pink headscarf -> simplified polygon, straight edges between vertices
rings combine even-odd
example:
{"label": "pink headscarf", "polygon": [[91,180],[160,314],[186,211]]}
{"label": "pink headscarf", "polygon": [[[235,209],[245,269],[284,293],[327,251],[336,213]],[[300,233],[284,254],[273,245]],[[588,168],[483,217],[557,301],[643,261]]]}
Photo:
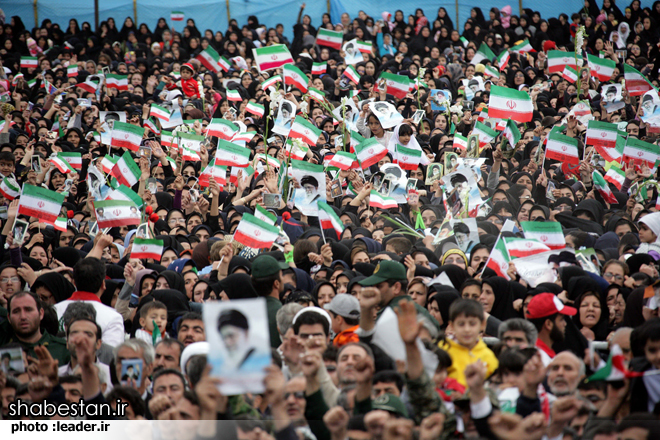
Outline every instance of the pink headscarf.
{"label": "pink headscarf", "polygon": [[500,10],[501,19],[501,23],[503,27],[503,28],[508,29],[510,26],[510,18],[512,11],[511,5],[507,5]]}

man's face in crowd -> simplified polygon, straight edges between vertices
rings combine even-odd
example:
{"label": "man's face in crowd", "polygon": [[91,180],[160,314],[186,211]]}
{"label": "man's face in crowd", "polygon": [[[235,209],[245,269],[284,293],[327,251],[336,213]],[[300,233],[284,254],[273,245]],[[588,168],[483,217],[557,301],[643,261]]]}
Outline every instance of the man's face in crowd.
{"label": "man's face in crowd", "polygon": [[61,385],[65,392],[65,397],[68,403],[78,403],[82,399],[83,393],[83,386],[81,380],[80,382],[70,383],[62,383]]}
{"label": "man's face in crowd", "polygon": [[352,345],[345,348],[340,352],[337,362],[337,373],[340,385],[346,385],[355,383],[356,379],[356,372],[355,367],[361,360],[366,358],[367,354],[364,348],[358,345]]}
{"label": "man's face in crowd", "polygon": [[162,369],[174,369],[180,372],[180,357],[181,353],[178,345],[174,344],[169,345],[162,343],[157,345],[155,352],[154,373]]}
{"label": "man's face in crowd", "polygon": [[97,329],[93,322],[80,320],[72,323],[69,329],[69,332],[67,340],[67,345],[72,357],[77,358],[74,341],[82,338],[88,340],[92,346],[96,349],[100,348],[101,341],[97,340],[96,333]]}
{"label": "man's face in crowd", "polygon": [[305,393],[306,379],[301,376],[297,376],[288,381],[285,387],[285,401],[287,414],[293,423],[300,422],[305,420],[304,415],[306,407]]}
{"label": "man's face in crowd", "polygon": [[529,347],[529,342],[524,331],[516,330],[510,330],[503,333],[503,341],[508,348],[516,347],[521,349]]}
{"label": "man's face in crowd", "polygon": [[652,364],[655,369],[660,369],[660,339],[656,340],[649,340],[645,343],[644,350],[646,359]]}
{"label": "man's face in crowd", "polygon": [[16,388],[6,387],[0,391],[0,395],[2,399],[2,412],[3,416],[8,416],[9,406],[15,399],[16,395]]}
{"label": "man's face in crowd", "polygon": [[384,394],[391,394],[400,397],[400,392],[396,385],[396,383],[392,382],[378,382],[372,385],[372,399],[375,399],[380,396]]}
{"label": "man's face in crowd", "polygon": [[154,381],[153,388],[153,392],[154,396],[161,395],[165,395],[170,399],[172,403],[178,403],[183,396],[185,390],[185,386],[182,380],[178,375],[172,374],[165,374],[160,376]]}
{"label": "man's face in crowd", "polygon": [[205,329],[203,321],[199,320],[186,320],[181,323],[177,339],[186,346],[187,346],[195,342],[204,341],[206,340],[205,333]]}
{"label": "man's face in crowd", "polygon": [[16,334],[19,338],[28,338],[33,336],[39,332],[40,323],[44,313],[43,309],[38,309],[37,305],[34,299],[30,295],[25,295],[14,299],[11,303],[11,307],[9,311],[9,321]]}
{"label": "man's face in crowd", "polygon": [[329,342],[328,338],[324,331],[323,324],[314,324],[312,325],[301,325],[298,332],[298,337],[309,347],[323,347],[323,351],[327,346]]}
{"label": "man's face in crowd", "polygon": [[574,354],[565,351],[556,355],[548,367],[547,377],[549,386],[552,393],[557,396],[569,395],[575,393],[580,380],[581,380],[580,361]]}

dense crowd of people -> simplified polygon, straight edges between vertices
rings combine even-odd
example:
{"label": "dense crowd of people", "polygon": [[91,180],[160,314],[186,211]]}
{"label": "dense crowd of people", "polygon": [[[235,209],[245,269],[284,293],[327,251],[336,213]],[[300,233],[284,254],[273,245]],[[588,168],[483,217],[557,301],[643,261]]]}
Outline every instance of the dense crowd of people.
{"label": "dense crowd of people", "polygon": [[[357,17],[309,17],[301,6],[291,40],[283,26],[267,27],[252,15],[244,25],[232,20],[226,29],[200,31],[191,18],[176,32],[163,17],[153,27],[127,17],[120,27],[111,17],[94,28],[73,18],[63,28],[47,19],[30,31],[18,15],[0,24],[0,156],[2,233],[0,239],[0,387],[3,419],[20,419],[10,409],[12,402],[126,403],[126,419],[222,421],[198,425],[197,438],[435,440],[439,438],[649,440],[660,437],[660,333],[659,303],[660,217],[656,164],[623,160],[619,145],[644,145],[660,159],[658,130],[644,94],[632,92],[625,68],[634,67],[652,87],[658,87],[660,1],[645,9],[635,0],[623,9],[612,0],[586,0],[581,10],[547,18],[530,9],[474,9],[461,28],[441,6],[436,13],[360,11]],[[211,302],[265,298],[272,363],[265,372],[262,394],[223,395],[206,359],[210,349],[202,310]],[[90,186],[93,168],[113,187],[105,159],[127,156],[135,158],[136,182],[132,187],[148,220],[147,238],[163,240],[160,258],[131,258],[139,230],[134,223],[98,229],[96,203],[106,197]],[[295,194],[318,189],[342,225],[332,227],[304,210],[282,184],[294,159],[324,167],[325,181],[291,179]],[[233,144],[249,150],[250,166],[204,177],[223,141],[206,131],[219,119],[250,136]],[[506,132],[488,113],[494,87],[528,93],[533,109],[527,122],[508,120]],[[517,237],[532,248],[547,239],[529,240],[532,227],[558,227],[560,246],[549,247],[536,277],[528,276],[512,252]],[[244,217],[266,211],[275,218],[281,235],[268,249],[252,249],[233,235]],[[27,184],[63,194],[64,227],[21,210]],[[257,50],[284,44],[308,84],[283,84],[283,68],[259,69]],[[205,137],[196,153],[173,144],[153,108],[180,109],[181,122],[170,131]],[[285,113],[320,130],[316,144],[295,143],[303,153],[296,157],[290,137],[275,128]],[[139,152],[114,143],[112,119],[145,130]],[[617,148],[602,148],[587,141],[594,120],[616,127]],[[559,160],[549,152],[553,135],[575,144],[578,160]],[[577,64],[577,80],[550,67],[553,51],[562,51]],[[247,329],[246,317],[238,312],[221,323],[223,329]],[[344,168],[327,165],[352,150],[358,160]],[[615,65],[605,82],[591,57]],[[411,84],[402,94],[381,78],[403,78]],[[389,103],[396,124],[385,123],[377,103]],[[57,160],[79,152],[82,164],[70,168]],[[208,69],[208,54],[217,53],[227,68]],[[320,41],[321,35],[341,35],[341,49]],[[361,46],[356,64],[344,44],[353,41]],[[402,146],[420,155],[412,166],[400,153]],[[383,152],[376,158],[359,152],[363,143]],[[460,142],[479,132],[474,152]],[[604,87],[617,85],[620,98],[605,97]],[[620,178],[600,182],[614,168]],[[657,92],[647,99],[660,108]],[[439,90],[448,100],[433,100]]]}

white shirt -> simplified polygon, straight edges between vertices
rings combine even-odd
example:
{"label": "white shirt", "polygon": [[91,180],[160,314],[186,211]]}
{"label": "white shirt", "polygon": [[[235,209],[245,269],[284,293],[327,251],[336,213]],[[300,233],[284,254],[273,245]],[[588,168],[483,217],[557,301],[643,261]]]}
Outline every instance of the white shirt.
{"label": "white shirt", "polygon": [[123,342],[125,338],[124,323],[122,316],[114,309],[105,305],[98,300],[94,300],[88,292],[75,292],[70,299],[60,302],[54,305],[58,315],[58,319],[61,319],[69,304],[78,300],[82,301],[93,306],[96,311],[96,322],[101,327],[102,333],[102,338],[103,342],[113,347],[117,346]]}

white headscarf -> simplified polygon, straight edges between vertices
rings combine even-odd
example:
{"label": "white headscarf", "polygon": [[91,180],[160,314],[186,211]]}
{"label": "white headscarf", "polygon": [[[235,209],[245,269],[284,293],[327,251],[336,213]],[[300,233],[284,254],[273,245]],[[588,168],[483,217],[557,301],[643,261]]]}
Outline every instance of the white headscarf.
{"label": "white headscarf", "polygon": [[656,241],[660,240],[660,212],[656,212],[644,216],[639,222],[643,223],[659,238]]}
{"label": "white headscarf", "polygon": [[[405,124],[403,122],[395,127],[390,138],[387,146],[388,152],[392,155],[393,161],[398,161],[396,146],[400,144],[399,141],[399,131],[401,126]],[[411,149],[422,151],[421,160],[422,165],[428,165],[430,162],[424,151],[421,147],[416,139],[415,135],[413,134],[410,139],[409,143],[404,147]]]}
{"label": "white headscarf", "polygon": [[[629,24],[625,22],[619,23],[618,30],[619,35],[620,47],[626,48],[628,38],[630,35],[631,30]],[[624,33],[624,29],[626,30]]]}

